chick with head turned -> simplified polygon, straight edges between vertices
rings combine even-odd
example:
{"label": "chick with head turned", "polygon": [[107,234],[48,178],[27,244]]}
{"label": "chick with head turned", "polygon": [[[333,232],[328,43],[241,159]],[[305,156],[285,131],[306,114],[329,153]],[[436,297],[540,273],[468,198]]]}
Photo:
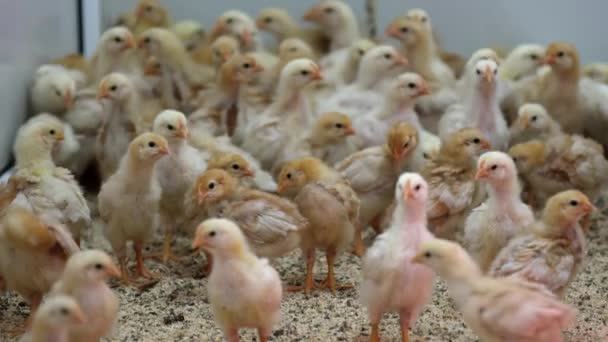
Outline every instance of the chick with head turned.
{"label": "chick with head turned", "polygon": [[282,285],[278,274],[265,258],[259,258],[250,249],[248,243],[239,226],[233,222],[225,219],[210,219],[201,223],[198,227],[192,244],[193,248],[202,248],[213,255],[213,268],[209,278],[207,289],[210,303],[215,320],[222,330],[227,341],[239,341],[239,328],[257,328],[259,341],[267,341],[273,326],[279,322],[281,314],[280,309],[282,294]]}
{"label": "chick with head turned", "polygon": [[127,241],[132,241],[136,257],[138,277],[153,278],[153,274],[148,271],[144,264],[143,251],[143,246],[159,223],[159,203],[161,196],[161,188],[157,178],[155,164],[170,152],[167,140],[161,136],[153,133],[142,133],[130,143],[128,151],[123,158],[117,171],[102,185],[98,198],[98,206],[100,218],[105,224],[105,235],[118,259],[123,282],[127,284],[131,283],[126,261],[126,253]]}

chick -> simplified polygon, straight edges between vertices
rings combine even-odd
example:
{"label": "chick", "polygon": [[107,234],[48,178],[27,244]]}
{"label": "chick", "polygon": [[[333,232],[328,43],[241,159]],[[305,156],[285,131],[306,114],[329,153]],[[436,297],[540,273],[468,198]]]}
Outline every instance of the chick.
{"label": "chick", "polygon": [[98,44],[89,64],[89,81],[94,85],[98,84],[103,77],[113,72],[131,73],[138,72],[138,64],[134,54],[134,50],[136,43],[131,31],[127,27],[118,26],[106,30],[99,39]]}
{"label": "chick", "polygon": [[[355,81],[361,60],[368,50],[376,46],[376,43],[367,39],[357,39],[349,48],[348,55],[346,59],[340,67],[341,68],[336,68],[338,72],[336,81],[338,85],[346,84],[350,84]],[[331,79],[330,74],[327,79]]]}
{"label": "chick", "polygon": [[133,33],[138,36],[148,29],[154,27],[168,28],[170,19],[168,11],[158,0],[138,0],[138,3],[134,11],[135,15],[135,21],[133,29]]}
{"label": "chick", "polygon": [[74,253],[68,261],[61,277],[54,285],[51,292],[51,296],[65,295],[74,298],[79,305],[87,324],[73,327],[69,331],[70,341],[97,341],[110,333],[117,320],[119,301],[118,296],[107,286],[106,281],[112,277],[120,277],[120,272],[113,262],[110,256],[100,250],[89,250]]}
{"label": "chick", "polygon": [[351,118],[342,113],[336,112],[329,112],[319,116],[307,140],[310,147],[310,151],[312,156],[320,159],[329,165],[334,165],[357,151],[356,141],[353,137],[356,133]]}
{"label": "chick", "polygon": [[159,202],[161,197],[161,187],[156,176],[155,163],[169,153],[168,141],[155,133],[143,133],[132,141],[117,171],[102,185],[98,198],[98,206],[100,217],[106,226],[104,232],[118,258],[123,281],[129,285],[130,279],[126,263],[126,241],[132,241],[136,256],[137,272],[139,276],[150,278],[152,274],[145,268],[142,251],[144,243],[152,234],[158,223]]}
{"label": "chick", "polygon": [[225,219],[211,219],[205,221],[197,228],[194,240],[192,244],[193,248],[202,248],[212,253],[214,266],[208,281],[207,288],[209,300],[215,320],[223,331],[225,339],[230,342],[239,341],[239,328],[257,328],[259,340],[265,342],[271,333],[273,325],[278,324],[281,315],[280,308],[282,293],[282,285],[278,274],[265,258],[258,258],[251,250],[240,228],[234,223]]}
{"label": "chick", "polygon": [[318,25],[330,39],[330,44],[329,49],[331,52],[350,47],[356,39],[360,38],[360,34],[357,19],[348,3],[336,0],[329,0],[327,1],[319,1],[304,14],[303,19],[314,23]]}
{"label": "chick", "polygon": [[186,199],[190,204],[195,201],[196,205],[186,204],[189,209],[190,217],[202,208],[209,217],[220,217],[228,219],[239,225],[248,240],[253,251],[257,256],[273,258],[279,257],[297,248],[300,242],[300,231],[306,228],[308,223],[291,201],[271,194],[255,190],[247,189],[239,185],[237,180],[225,171],[214,169],[204,172],[199,176]]}
{"label": "chick", "polygon": [[78,53],[71,53],[51,61],[50,64],[56,65],[60,65],[71,71],[78,71],[82,73],[86,73],[88,69],[88,63],[86,59],[82,54]]}
{"label": "chick", "polygon": [[522,202],[520,198],[520,187],[517,176],[517,170],[513,161],[510,156],[501,152],[494,151],[483,153],[477,163],[477,172],[474,179],[486,181],[488,198],[485,202],[471,212],[466,220],[464,228],[464,244],[467,250],[479,266],[482,272],[486,273],[499,251],[516,235],[525,231],[528,226],[534,222],[534,215],[530,207]]}
{"label": "chick", "polygon": [[96,154],[101,176],[103,180],[107,179],[116,171],[123,156],[127,150],[129,144],[136,134],[136,123],[139,121],[137,115],[140,114],[140,102],[139,95],[132,82],[126,75],[118,73],[111,73],[103,78],[98,87],[97,96],[98,100],[103,101],[104,109],[107,114],[106,119],[102,126],[99,130],[97,140]]}
{"label": "chick", "polygon": [[329,39],[321,29],[308,29],[300,28],[295,20],[284,9],[278,8],[265,8],[260,11],[256,19],[256,25],[258,29],[268,32],[274,36],[279,44],[286,39],[293,38],[300,38],[310,45],[317,55],[323,54],[329,52]]}
{"label": "chick", "polygon": [[48,341],[65,342],[69,342],[68,333],[73,328],[85,326],[85,323],[89,323],[77,302],[72,297],[60,295],[49,298],[41,305],[40,309],[35,316],[31,332],[23,336],[19,341],[22,342],[44,342]]}
{"label": "chick", "polygon": [[584,194],[576,190],[568,190],[552,196],[548,201],[543,211],[541,220],[532,225],[526,232],[512,239],[509,244],[502,249],[491,266],[489,275],[499,277],[515,277],[542,284],[555,294],[563,297],[566,289],[578,272],[587,252],[586,242],[580,222],[583,217],[591,213],[595,208]]}
{"label": "chick", "polygon": [[583,72],[585,76],[599,83],[608,84],[608,64],[604,63],[592,63],[585,66]]}
{"label": "chick", "polygon": [[191,20],[183,20],[174,24],[170,29],[179,37],[183,44],[185,49],[192,55],[197,51],[203,49],[206,45],[207,41],[207,37],[206,32],[201,23]]}
{"label": "chick", "polygon": [[54,118],[52,120],[35,117],[26,122],[19,130],[14,146],[14,153],[16,157],[16,171],[13,176],[17,183],[19,192],[11,205],[29,210],[37,215],[48,224],[55,225],[65,225],[78,245],[85,229],[90,226],[91,220],[90,211],[79,185],[70,171],[61,167],[57,167],[53,161],[52,153],[64,139],[64,124]]}
{"label": "chick", "polygon": [[238,180],[243,186],[264,191],[275,192],[277,188],[277,184],[273,180],[271,175],[262,170],[254,171],[251,165],[244,157],[237,153],[229,152],[216,152],[208,162],[207,169],[222,169]]}
{"label": "chick", "polygon": [[199,174],[207,168],[206,160],[209,156],[189,145],[187,140],[189,133],[187,119],[183,113],[173,110],[163,110],[156,118],[154,122],[154,132],[166,139],[169,145],[169,155],[156,163],[156,174],[162,193],[159,205],[160,223],[164,230],[163,250],[161,256],[164,265],[170,260],[179,260],[171,253],[171,242],[176,231],[181,227],[185,220],[184,198]]}
{"label": "chick", "polygon": [[0,276],[3,280],[5,289],[14,291],[20,294],[30,305],[30,314],[24,326],[29,327],[44,295],[50,290],[53,283],[59,279],[69,256],[79,250],[76,244],[64,226],[58,224],[50,225],[45,222],[38,216],[22,208],[9,208],[2,217],[0,223]]}
{"label": "chick", "polygon": [[427,184],[419,174],[411,173],[405,173],[400,176],[395,189],[395,200],[397,204],[389,230],[380,235],[367,252],[363,261],[363,280],[360,293],[362,303],[367,306],[368,314],[372,327],[370,341],[380,341],[379,330],[379,324],[384,312],[396,311],[400,316],[401,335],[403,341],[409,341],[409,329],[414,323],[431,296],[433,287],[434,277],[433,271],[426,266],[413,264],[412,259],[416,254],[422,243],[433,239],[433,235],[426,228],[427,221],[425,208],[427,195]]}
{"label": "chick", "polygon": [[217,19],[211,34],[211,40],[215,40],[219,35],[228,34],[238,39],[242,49],[245,52],[250,52],[262,50],[261,42],[254,20],[247,14],[238,10],[228,10],[220,15]]}
{"label": "chick", "polygon": [[459,245],[453,242],[442,240],[433,240],[423,243],[414,261],[431,267],[446,281],[449,293],[468,326],[484,341],[492,342],[507,341],[534,341],[553,342],[563,341],[561,331],[566,329],[575,319],[575,310],[544,291],[534,284],[510,279],[497,279],[484,276],[475,263]]}
{"label": "chick", "polygon": [[364,247],[361,235],[362,229],[374,218],[385,210],[390,204],[393,197],[393,190],[398,177],[404,169],[418,143],[418,133],[412,125],[405,123],[396,123],[387,134],[387,139],[385,145],[371,147],[355,153],[336,165],[336,169],[346,181],[348,181],[359,197],[361,202],[361,207],[359,220],[355,234],[355,254],[362,256],[364,252]]}
{"label": "chick", "polygon": [[278,53],[279,61],[274,67],[274,76],[278,82],[282,69],[290,62],[296,59],[301,58],[307,58],[313,60],[316,58],[314,53],[311,48],[307,43],[302,40],[298,38],[287,38],[281,42],[278,49]]}
{"label": "chick", "polygon": [[535,75],[536,71],[543,65],[543,58],[545,54],[545,47],[537,44],[521,44],[513,49],[501,64],[499,75],[502,79],[512,81],[518,81],[526,77]]}
{"label": "chick", "polygon": [[49,112],[56,115],[60,115],[70,110],[74,103],[74,98],[76,94],[76,82],[66,69],[60,66],[48,65],[43,65],[35,72],[33,83],[30,94],[32,106],[35,113]]}
{"label": "chick", "polygon": [[538,140],[545,141],[552,137],[564,134],[563,133],[560,126],[549,114],[542,105],[535,103],[526,103],[519,108],[517,120],[512,125],[510,128],[510,144],[514,145],[532,140]]}
{"label": "chick", "polygon": [[240,53],[240,48],[239,43],[233,36],[224,35],[219,37],[212,43],[210,47],[211,51],[211,59],[214,66],[218,68],[232,57]]}
{"label": "chick", "polygon": [[357,195],[349,185],[343,180],[337,172],[326,165],[320,159],[310,158],[302,158],[286,163],[279,175],[279,192],[292,196],[295,202],[303,216],[307,218],[309,222],[308,229],[302,231],[302,241],[301,246],[306,263],[306,277],[302,286],[292,288],[293,291],[303,289],[307,296],[316,286],[313,279],[313,271],[315,262],[316,248],[325,249],[327,259],[328,271],[327,277],[321,286],[333,292],[338,288],[346,287],[336,283],[334,268],[335,259],[352,241],[355,228],[358,224],[359,208],[360,204]]}
{"label": "chick", "polygon": [[427,203],[427,213],[432,230],[436,235],[453,238],[456,232],[461,231],[464,221],[472,209],[480,205],[484,197],[483,188],[475,182],[476,162],[478,156],[485,150],[489,149],[490,145],[489,141],[479,130],[472,128],[466,128],[458,131],[442,143],[438,156],[430,161],[428,166],[423,170],[422,174],[429,186],[429,199]]}

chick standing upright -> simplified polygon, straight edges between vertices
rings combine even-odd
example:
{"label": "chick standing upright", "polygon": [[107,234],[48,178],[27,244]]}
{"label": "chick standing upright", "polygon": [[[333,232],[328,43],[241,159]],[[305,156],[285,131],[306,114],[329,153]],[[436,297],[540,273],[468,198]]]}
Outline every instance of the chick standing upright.
{"label": "chick standing upright", "polygon": [[155,174],[155,165],[158,160],[169,153],[169,148],[166,139],[154,133],[144,133],[132,141],[117,171],[103,184],[98,197],[98,203],[100,217],[106,225],[105,234],[118,258],[123,281],[128,284],[130,280],[126,262],[126,244],[129,240],[133,241],[137,264],[137,272],[140,277],[153,277],[145,267],[142,252],[144,242],[151,236],[158,223],[159,202],[161,195],[161,188]]}
{"label": "chick standing upright", "polygon": [[60,295],[47,299],[36,314],[33,323],[32,330],[22,337],[18,342],[46,342],[50,341],[59,342],[70,342],[68,333],[71,328],[80,327],[86,322],[86,318],[78,304],[74,299],[68,296]]}
{"label": "chick standing upright", "polygon": [[111,277],[120,276],[120,272],[113,262],[110,256],[101,251],[95,250],[89,250],[74,253],[68,261],[62,276],[54,285],[50,296],[65,295],[70,296],[76,300],[85,317],[87,324],[73,327],[69,331],[70,341],[97,341],[110,333],[117,320],[119,303],[118,296],[107,286],[106,281]]}
{"label": "chick standing upright", "polygon": [[461,312],[466,323],[484,342],[518,341],[523,342],[563,342],[562,332],[575,320],[575,310],[534,284],[512,279],[497,279],[484,276],[475,263],[459,245],[449,241],[436,239],[423,243],[414,261],[431,267],[446,281],[449,294],[455,302],[457,310]]}
{"label": "chick standing upright", "polygon": [[223,331],[225,338],[228,342],[239,342],[239,327],[257,328],[260,342],[266,342],[273,326],[280,320],[280,304],[282,296],[282,288],[280,279],[278,274],[265,258],[259,258],[250,250],[246,240],[238,226],[229,220],[221,219],[211,219],[204,222],[198,227],[192,244],[193,248],[202,248],[209,252],[213,255],[213,269],[209,277],[207,288],[211,308],[217,323]]}
{"label": "chick standing upright", "polygon": [[433,235],[426,228],[426,213],[425,209],[427,193],[427,184],[419,174],[405,173],[399,177],[395,191],[395,199],[397,206],[393,214],[393,219],[390,228],[376,239],[374,243],[368,250],[363,261],[363,281],[361,287],[361,301],[366,305],[372,328],[370,341],[380,341],[379,330],[379,324],[383,314],[390,311],[399,312],[402,341],[409,341],[409,329],[418,317],[432,293],[434,277],[433,271],[428,266],[413,264],[411,260],[416,254],[421,244],[426,241],[433,239]]}

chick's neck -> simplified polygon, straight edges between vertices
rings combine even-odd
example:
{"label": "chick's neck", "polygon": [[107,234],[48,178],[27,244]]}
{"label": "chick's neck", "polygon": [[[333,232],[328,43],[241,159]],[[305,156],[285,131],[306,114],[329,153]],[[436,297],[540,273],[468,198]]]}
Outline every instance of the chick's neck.
{"label": "chick's neck", "polygon": [[501,210],[510,211],[514,208],[514,204],[518,203],[520,197],[521,189],[517,180],[516,176],[509,175],[505,179],[494,181],[489,181],[487,185],[488,198],[491,205]]}
{"label": "chick's neck", "polygon": [[18,167],[31,167],[40,166],[44,168],[54,168],[55,164],[52,157],[52,149],[43,141],[29,141],[24,144],[20,144],[16,150],[16,163]]}
{"label": "chick's neck", "polygon": [[66,329],[62,327],[55,327],[45,322],[38,322],[34,321],[32,328],[32,342],[59,341],[68,341],[68,334]]}
{"label": "chick's neck", "polygon": [[382,119],[390,117],[394,115],[406,116],[403,120],[415,126],[417,130],[420,130],[421,126],[417,116],[417,114],[414,110],[415,100],[414,98],[406,97],[399,95],[389,95],[377,115],[378,117]]}

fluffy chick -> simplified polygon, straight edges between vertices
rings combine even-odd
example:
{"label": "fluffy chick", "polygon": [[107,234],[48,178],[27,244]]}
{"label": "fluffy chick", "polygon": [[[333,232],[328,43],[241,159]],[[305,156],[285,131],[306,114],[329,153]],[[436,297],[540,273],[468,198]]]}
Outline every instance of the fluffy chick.
{"label": "fluffy chick", "polygon": [[485,202],[471,212],[466,220],[464,228],[464,244],[468,251],[479,266],[482,272],[487,272],[491,264],[500,250],[516,235],[523,231],[534,222],[534,216],[531,208],[520,200],[520,187],[517,176],[517,171],[514,163],[510,156],[501,152],[493,151],[484,153],[478,160],[475,179],[485,181],[488,198]]}
{"label": "fluffy chick", "polygon": [[478,206],[482,202],[484,195],[483,187],[475,183],[476,161],[478,156],[490,147],[489,141],[478,129],[470,128],[463,128],[442,142],[438,156],[430,160],[428,166],[423,170],[422,174],[429,186],[429,199],[427,203],[427,213],[432,230],[437,236],[453,237],[456,232],[461,230],[462,224],[472,209]]}
{"label": "fluffy chick", "polygon": [[575,190],[568,190],[555,195],[548,200],[542,215],[541,220],[537,222],[526,232],[512,239],[509,244],[502,249],[491,266],[489,275],[499,277],[515,277],[542,284],[555,294],[563,297],[567,287],[573,280],[578,272],[587,252],[586,242],[580,222],[583,217],[589,214],[595,209],[589,200],[582,192]]}
{"label": "fluffy chick", "polygon": [[47,112],[57,115],[63,114],[71,109],[74,102],[74,98],[76,94],[76,82],[65,68],[51,65],[43,65],[35,72],[33,83],[30,94],[32,105],[35,113]]}
{"label": "fluffy chick", "polygon": [[278,324],[281,315],[280,306],[282,295],[282,285],[278,274],[266,258],[258,258],[251,250],[240,228],[234,223],[225,219],[211,219],[203,222],[197,229],[193,243],[193,248],[203,248],[213,255],[213,269],[209,277],[207,288],[210,303],[215,320],[223,331],[225,339],[230,342],[239,341],[239,328],[257,328],[259,340],[265,342],[271,333],[273,325]]}
{"label": "fluffy chick", "polygon": [[170,22],[168,10],[157,0],[138,0],[138,3],[134,10],[135,18],[133,33],[138,36],[148,29],[154,27],[161,27],[165,28],[168,27]]}
{"label": "fluffy chick", "polygon": [[293,291],[303,289],[307,296],[315,286],[313,278],[316,251],[317,247],[326,251],[328,270],[327,278],[321,286],[333,292],[339,287],[344,287],[336,283],[334,268],[335,259],[352,241],[355,228],[358,224],[359,202],[357,195],[349,185],[343,181],[337,172],[326,165],[320,159],[310,158],[303,158],[286,163],[279,175],[279,192],[292,196],[302,215],[308,219],[309,223],[308,229],[302,231],[302,241],[301,246],[306,263],[306,277],[302,286],[292,288]]}
{"label": "fluffy chick", "polygon": [[64,124],[53,117],[49,119],[34,117],[19,129],[14,147],[14,153],[16,157],[16,171],[13,176],[18,185],[19,193],[11,204],[13,206],[24,208],[36,214],[48,224],[61,224],[67,227],[78,244],[85,229],[89,227],[91,222],[90,211],[79,185],[70,171],[64,168],[56,166],[51,155],[64,139]]}
{"label": "fluffy chick", "polygon": [[263,190],[256,183],[255,177],[256,173],[251,167],[248,161],[239,154],[237,153],[232,153],[216,152],[208,162],[207,169],[220,169],[226,171],[233,177],[239,180],[241,184],[248,188],[254,188]]}
{"label": "fluffy chick", "polygon": [[355,132],[351,118],[345,114],[337,112],[329,112],[319,116],[307,140],[310,147],[310,151],[312,156],[320,159],[329,165],[334,165],[357,151],[357,147],[355,142],[352,138]]}
{"label": "fluffy chick", "polygon": [[409,329],[414,323],[431,296],[433,287],[434,275],[432,270],[426,266],[412,263],[412,259],[416,254],[422,243],[433,239],[433,235],[426,228],[427,221],[425,208],[428,188],[426,182],[419,174],[405,173],[399,177],[395,191],[395,200],[397,204],[390,228],[376,239],[373,244],[368,250],[363,261],[363,278],[360,293],[362,303],[367,306],[368,314],[372,327],[370,341],[380,341],[379,330],[379,324],[383,314],[391,311],[399,313],[402,338],[403,342],[409,340]]}
{"label": "fluffy chick", "polygon": [[76,301],[69,296],[59,295],[48,299],[41,305],[40,309],[35,316],[31,332],[23,336],[19,341],[22,342],[43,342],[48,341],[65,342],[69,342],[69,330],[77,327],[79,328],[88,323],[84,314]]}
{"label": "fluffy chick", "polygon": [[94,85],[98,84],[104,76],[113,72],[117,72],[130,73],[138,71],[137,61],[134,55],[134,49],[136,46],[136,42],[130,30],[125,27],[120,26],[111,28],[104,32],[99,39],[98,44],[89,64],[89,81]]}
{"label": "fluffy chick", "polygon": [[332,0],[326,1],[319,1],[308,10],[303,17],[304,20],[312,22],[320,26],[320,27],[330,39],[329,51],[337,51],[344,48],[348,48],[354,41],[360,37],[358,23],[353,11],[349,4],[341,1]]}
{"label": "fluffy chick", "polygon": [[228,10],[220,15],[217,19],[215,24],[212,30],[211,37],[212,40],[219,36],[219,35],[228,34],[238,39],[242,49],[246,52],[252,52],[262,49],[256,26],[254,21],[247,13],[237,10]]}
{"label": "fluffy chick", "polygon": [[145,268],[142,251],[144,243],[152,234],[158,223],[159,202],[161,197],[161,188],[156,176],[155,163],[170,152],[167,140],[161,136],[153,133],[143,133],[132,141],[117,171],[102,185],[98,198],[98,206],[100,217],[106,226],[104,232],[118,258],[123,281],[128,284],[130,280],[126,262],[126,245],[128,240],[132,241],[136,256],[138,276],[151,278],[152,274]]}
{"label": "fluffy chick", "polygon": [[206,32],[201,23],[191,20],[183,20],[174,24],[170,29],[179,37],[183,44],[185,49],[192,55],[197,51],[205,47],[207,42],[207,37]]}
{"label": "fluffy chick", "polygon": [[78,247],[66,229],[61,225],[48,225],[41,218],[22,208],[9,208],[0,221],[0,276],[3,280],[5,289],[17,292],[30,304],[30,315],[25,324],[26,329],[30,325],[44,295],[50,290],[53,283],[58,280],[70,255],[78,251]]}
{"label": "fluffy chick", "polygon": [[252,249],[258,256],[274,258],[279,257],[297,248],[300,242],[300,232],[307,227],[308,223],[291,201],[269,193],[244,188],[239,185],[237,180],[225,171],[214,169],[205,172],[198,177],[186,201],[195,202],[195,205],[190,204],[190,213],[198,211],[202,207],[209,217],[220,217],[229,219],[239,225],[249,242]]}
{"label": "fluffy chick", "polygon": [[187,192],[195,181],[198,175],[206,169],[208,156],[190,145],[187,139],[189,134],[187,119],[183,113],[173,110],[163,110],[156,118],[154,122],[154,132],[167,140],[170,154],[157,162],[155,168],[162,194],[159,205],[160,223],[164,231],[163,249],[161,254],[162,262],[166,265],[169,259],[178,260],[171,252],[171,244],[175,233],[183,224],[185,220],[185,214],[184,199]]}
{"label": "fluffy chick", "polygon": [[523,44],[516,47],[512,50],[501,64],[499,75],[502,79],[512,81],[518,81],[529,76],[533,76],[536,72],[543,64],[543,58],[545,54],[545,47],[537,44]]}
{"label": "fluffy chick", "polygon": [[374,218],[385,210],[390,204],[393,198],[393,190],[398,177],[404,169],[418,143],[418,132],[412,125],[403,122],[393,125],[387,134],[387,142],[381,146],[370,147],[355,153],[336,165],[336,169],[346,181],[348,181],[357,194],[361,201],[361,207],[359,221],[355,235],[355,253],[362,257],[364,249],[361,233],[362,229]]}
{"label": "fluffy chick", "polygon": [[448,290],[458,309],[463,315],[466,323],[483,341],[494,342],[513,340],[530,342],[534,341],[553,342],[563,342],[561,331],[566,329],[575,319],[575,310],[544,291],[534,284],[510,279],[496,279],[484,276],[475,263],[459,245],[453,242],[442,240],[433,240],[423,243],[414,261],[427,265],[436,271],[447,283]]}
{"label": "fluffy chick", "polygon": [[608,64],[604,63],[592,63],[585,66],[583,70],[583,74],[587,77],[593,80],[604,84],[608,84]]}
{"label": "fluffy chick", "polygon": [[545,141],[552,137],[564,134],[563,133],[560,126],[549,114],[542,105],[535,103],[526,103],[519,108],[517,120],[512,125],[510,128],[510,144],[513,145],[533,140]]}
{"label": "fluffy chick", "polygon": [[53,287],[51,296],[64,295],[70,296],[75,299],[83,313],[87,324],[73,327],[69,331],[70,341],[96,341],[109,334],[116,322],[118,314],[119,299],[108,286],[105,282],[112,277],[120,277],[120,272],[113,262],[110,256],[100,250],[88,250],[78,252],[72,255],[68,261],[61,277]]}

